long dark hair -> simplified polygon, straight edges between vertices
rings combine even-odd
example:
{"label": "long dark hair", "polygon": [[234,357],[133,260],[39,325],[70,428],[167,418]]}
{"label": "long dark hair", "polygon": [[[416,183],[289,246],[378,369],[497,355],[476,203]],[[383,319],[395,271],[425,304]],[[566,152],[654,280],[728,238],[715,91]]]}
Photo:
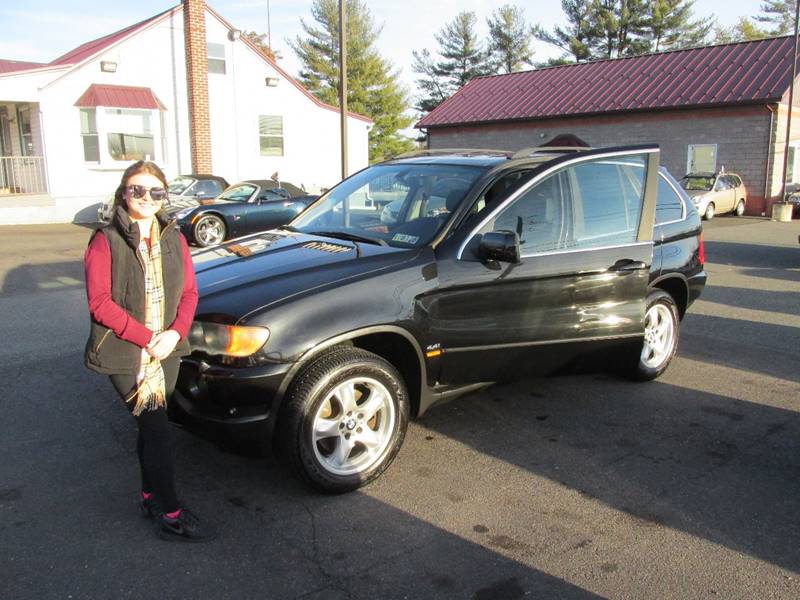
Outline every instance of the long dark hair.
{"label": "long dark hair", "polygon": [[126,202],[124,197],[125,189],[128,184],[128,180],[135,175],[142,173],[148,174],[158,178],[166,190],[168,186],[167,180],[162,170],[154,162],[140,160],[129,166],[124,172],[119,185],[115,192],[114,201],[114,207],[121,206],[127,210]]}

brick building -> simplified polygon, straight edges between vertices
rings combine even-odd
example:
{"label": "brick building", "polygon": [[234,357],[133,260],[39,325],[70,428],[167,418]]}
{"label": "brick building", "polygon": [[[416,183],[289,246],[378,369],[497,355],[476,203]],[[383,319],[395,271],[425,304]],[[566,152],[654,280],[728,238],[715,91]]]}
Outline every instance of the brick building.
{"label": "brick building", "polygon": [[[690,171],[711,171],[721,168],[741,174],[748,190],[748,214],[763,215],[780,195],[793,53],[792,36],[660,53],[635,57],[575,64],[474,79],[415,125],[427,131],[429,148],[463,148],[467,147],[512,149],[537,146],[562,133],[573,134],[595,147],[657,142],[662,150],[661,161],[677,178]],[[795,93],[787,181],[800,182],[800,109],[800,94]]]}

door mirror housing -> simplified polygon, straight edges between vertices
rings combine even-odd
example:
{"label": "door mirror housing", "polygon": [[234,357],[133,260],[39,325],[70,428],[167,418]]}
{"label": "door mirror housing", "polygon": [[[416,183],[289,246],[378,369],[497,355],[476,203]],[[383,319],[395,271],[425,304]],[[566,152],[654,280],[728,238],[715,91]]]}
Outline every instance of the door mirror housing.
{"label": "door mirror housing", "polygon": [[514,264],[521,263],[519,235],[516,232],[501,230],[486,233],[482,235],[479,247],[479,255],[482,261],[494,260]]}

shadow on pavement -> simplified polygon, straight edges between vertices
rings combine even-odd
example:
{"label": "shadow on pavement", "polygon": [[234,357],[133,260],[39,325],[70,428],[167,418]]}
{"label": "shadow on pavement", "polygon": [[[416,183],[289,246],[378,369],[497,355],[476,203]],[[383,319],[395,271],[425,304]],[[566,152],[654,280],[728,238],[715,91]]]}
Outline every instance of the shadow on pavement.
{"label": "shadow on pavement", "polygon": [[[503,600],[531,597],[592,599],[600,596],[522,563],[480,543],[494,532],[470,528],[456,535],[365,494],[322,496],[307,489],[273,459],[255,460],[223,453],[202,440],[176,431],[178,491],[203,516],[220,525],[221,537],[212,543],[190,547],[158,541],[149,522],[139,516],[135,504],[139,479],[135,451],[136,428],[105,377],[86,372],[77,353],[48,362],[47,369],[0,370],[14,403],[6,404],[0,427],[0,451],[4,458],[0,475],[0,572],[5,595],[15,598],[72,597],[337,598],[465,598]],[[504,547],[519,551],[519,543],[497,535]]]}
{"label": "shadow on pavement", "polygon": [[84,287],[84,266],[82,261],[69,261],[41,264],[24,264],[14,268],[6,273],[0,289],[0,295],[13,295],[40,292],[66,290]]}
{"label": "shadow on pavement", "polygon": [[800,268],[800,245],[793,247],[764,245],[729,242],[705,241],[706,262],[729,265],[733,265],[747,269],[766,269],[770,270],[795,269]]}
{"label": "shadow on pavement", "polygon": [[662,383],[636,384],[594,375],[593,393],[587,395],[585,377],[543,379],[497,388],[432,410],[422,421],[425,426],[488,455],[560,483],[654,527],[666,527],[679,530],[794,571],[800,570],[800,520],[800,419],[798,413]]}

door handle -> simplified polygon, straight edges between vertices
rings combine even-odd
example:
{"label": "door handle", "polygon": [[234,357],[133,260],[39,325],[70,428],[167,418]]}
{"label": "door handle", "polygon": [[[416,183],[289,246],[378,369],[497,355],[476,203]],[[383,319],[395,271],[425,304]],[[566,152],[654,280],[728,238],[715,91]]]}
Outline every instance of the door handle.
{"label": "door handle", "polygon": [[628,259],[622,259],[617,261],[611,266],[609,267],[609,271],[616,272],[630,272],[645,269],[647,266],[645,262]]}

